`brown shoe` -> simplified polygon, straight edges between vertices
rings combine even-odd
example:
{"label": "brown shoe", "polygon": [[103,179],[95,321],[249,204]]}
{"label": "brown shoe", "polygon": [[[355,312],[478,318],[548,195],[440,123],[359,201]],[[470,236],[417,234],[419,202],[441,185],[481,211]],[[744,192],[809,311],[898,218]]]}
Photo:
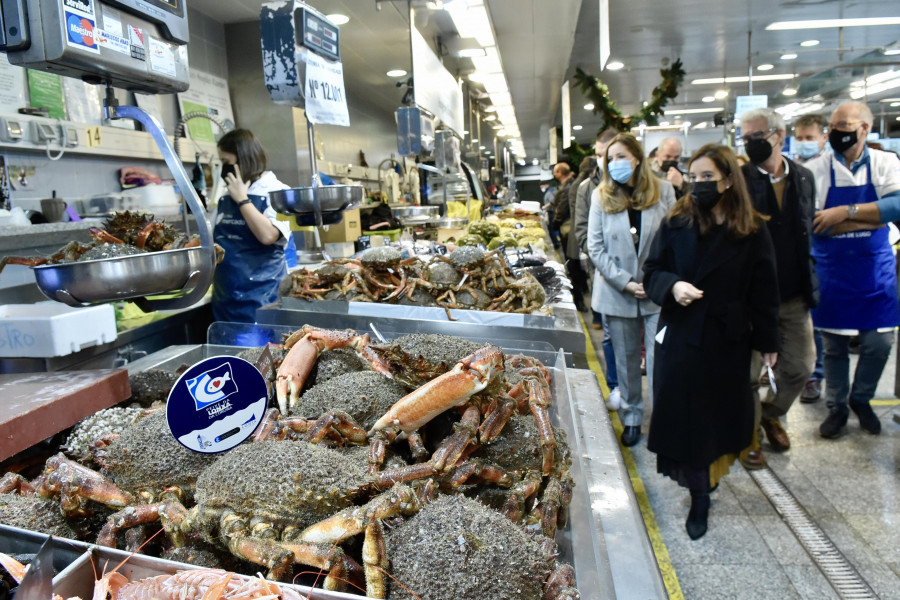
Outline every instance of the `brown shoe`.
{"label": "brown shoe", "polygon": [[766,467],[766,460],[761,450],[744,450],[740,456],[740,463],[748,470],[758,470]]}
{"label": "brown shoe", "polygon": [[773,450],[777,452],[782,452],[790,448],[790,441],[786,432],[778,419],[768,419],[764,418],[760,421],[768,441]]}

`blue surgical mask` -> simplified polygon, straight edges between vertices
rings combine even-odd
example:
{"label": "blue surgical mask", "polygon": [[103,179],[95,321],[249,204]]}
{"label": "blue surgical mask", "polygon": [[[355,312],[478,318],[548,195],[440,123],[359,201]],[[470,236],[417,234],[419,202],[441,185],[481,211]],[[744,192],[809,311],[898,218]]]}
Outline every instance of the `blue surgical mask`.
{"label": "blue surgical mask", "polygon": [[621,184],[626,184],[631,179],[633,172],[633,168],[630,160],[618,160],[609,162],[608,167],[609,173],[613,180]]}
{"label": "blue surgical mask", "polygon": [[797,154],[802,158],[809,159],[818,155],[820,151],[818,142],[814,141],[801,141],[796,143]]}

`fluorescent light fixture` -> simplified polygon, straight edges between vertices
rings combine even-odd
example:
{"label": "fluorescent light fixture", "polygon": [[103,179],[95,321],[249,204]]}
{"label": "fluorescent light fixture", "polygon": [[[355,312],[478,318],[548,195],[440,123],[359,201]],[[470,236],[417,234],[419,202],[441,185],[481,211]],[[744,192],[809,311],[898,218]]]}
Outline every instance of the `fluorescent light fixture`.
{"label": "fluorescent light fixture", "polygon": [[714,95],[715,100],[716,99],[721,99],[719,100],[726,98],[729,94],[728,90],[721,89],[723,90],[717,90]]}
{"label": "fluorescent light fixture", "polygon": [[347,23],[351,19],[347,15],[336,13],[327,15],[326,16],[327,19],[334,24],[339,26]]}
{"label": "fluorescent light fixture", "polygon": [[470,38],[463,38],[456,36],[445,39],[444,44],[451,56],[469,58],[486,56],[486,52],[484,48],[478,44],[477,40]]}
{"label": "fluorescent light fixture", "polygon": [[479,147],[480,150],[484,150],[487,148],[483,145],[482,145],[480,146]]}
{"label": "fluorescent light fixture", "polygon": [[473,144],[478,142],[480,141],[476,138],[472,138],[471,141]]}
{"label": "fluorescent light fixture", "polygon": [[795,53],[787,53],[780,56],[781,60],[793,60],[797,58],[799,56]]}
{"label": "fluorescent light fixture", "polygon": [[894,120],[900,121],[900,116],[899,116]]}
{"label": "fluorescent light fixture", "polygon": [[707,103],[713,102],[716,100],[715,96],[705,96],[702,98],[702,102]]}
{"label": "fluorescent light fixture", "polygon": [[486,74],[478,71],[476,71],[467,75],[470,82],[477,83],[483,83]]}
{"label": "fluorescent light fixture", "polygon": [[605,68],[609,70],[619,70],[623,69],[625,65],[622,62],[618,61],[611,61],[607,63]]}
{"label": "fluorescent light fixture", "polygon": [[497,120],[497,116],[495,115],[489,115],[484,117],[484,121],[493,121]]}
{"label": "fluorescent light fixture", "polygon": [[496,94],[508,92],[508,89],[505,75],[501,73],[486,75],[482,82],[484,86],[485,90],[488,94]]}
{"label": "fluorescent light fixture", "polygon": [[469,133],[469,131],[468,130],[464,130],[463,133],[463,135],[468,135]]}
{"label": "fluorescent light fixture", "polygon": [[485,55],[470,58],[477,71],[484,74],[499,73],[503,72],[502,64],[496,47],[493,46],[489,47],[484,47]]}
{"label": "fluorescent light fixture", "polygon": [[674,108],[665,110],[666,115],[701,114],[706,113],[716,113],[724,110],[724,107],[720,106],[712,106],[712,107],[681,109]]}
{"label": "fluorescent light fixture", "polygon": [[387,72],[386,75],[390,77],[397,78],[407,75],[407,71],[402,69],[394,69]]}
{"label": "fluorescent light fixture", "polygon": [[[512,105],[512,101],[510,93],[506,91],[501,92],[489,92],[489,96],[492,103],[497,109],[498,116],[503,112],[515,115]],[[500,118],[503,119],[502,115]]]}
{"label": "fluorescent light fixture", "polygon": [[777,112],[782,115],[782,117],[789,120],[795,117],[808,113],[820,111],[821,109],[825,107],[825,104],[820,102],[795,102],[773,109]]}
{"label": "fluorescent light fixture", "polygon": [[463,58],[470,58],[482,56],[485,56],[485,49],[478,47],[480,48],[474,48],[462,49],[452,55]]}
{"label": "fluorescent light fixture", "polygon": [[851,86],[849,94],[850,98],[854,100],[858,100],[868,95],[874,95],[900,87],[900,71],[887,71],[868,77],[864,82],[854,82]]}
{"label": "fluorescent light fixture", "polygon": [[888,105],[891,107],[900,107],[900,102],[892,102]]}
{"label": "fluorescent light fixture", "polygon": [[788,87],[783,90],[782,94],[785,96],[793,96],[797,94],[798,90],[792,87]]}
{"label": "fluorescent light fixture", "polygon": [[584,128],[580,125],[575,125],[571,128],[575,131],[579,131],[583,129]]}
{"label": "fluorescent light fixture", "polygon": [[495,42],[492,25],[483,2],[454,2],[450,4],[445,4],[445,9],[450,15],[461,38],[475,38],[482,47],[494,46]]}
{"label": "fluorescent light fixture", "polygon": [[570,136],[570,140],[574,141],[575,139],[576,141],[576,137],[574,136]]}
{"label": "fluorescent light fixture", "polygon": [[884,51],[884,55],[889,56],[900,55],[900,48],[890,48],[892,49],[887,49]]}
{"label": "fluorescent light fixture", "polygon": [[589,103],[585,105],[584,104],[584,109],[587,110],[594,110],[595,107],[593,103]]}
{"label": "fluorescent light fixture", "polygon": [[756,67],[758,71],[766,71],[771,70],[775,67],[774,66],[773,64],[765,63],[766,64],[761,64]]}
{"label": "fluorescent light fixture", "polygon": [[492,105],[489,105],[483,108],[483,112],[489,112],[487,113],[496,112],[496,107]]}
{"label": "fluorescent light fixture", "polygon": [[791,30],[812,29],[867,26],[881,26],[900,25],[900,17],[877,17],[873,18],[856,18],[834,19],[810,20],[786,21],[774,22],[767,26],[765,30]]}
{"label": "fluorescent light fixture", "polygon": [[816,46],[820,43],[819,40],[812,39],[808,40],[807,40],[800,43],[800,46],[805,47],[811,47]]}
{"label": "fluorescent light fixture", "polygon": [[[710,85],[730,83],[745,83],[749,81],[749,76],[734,76],[732,77],[704,78],[692,80],[690,84],[697,85]],[[770,81],[794,79],[797,76],[793,74],[773,74],[771,75],[753,75],[753,81]]]}

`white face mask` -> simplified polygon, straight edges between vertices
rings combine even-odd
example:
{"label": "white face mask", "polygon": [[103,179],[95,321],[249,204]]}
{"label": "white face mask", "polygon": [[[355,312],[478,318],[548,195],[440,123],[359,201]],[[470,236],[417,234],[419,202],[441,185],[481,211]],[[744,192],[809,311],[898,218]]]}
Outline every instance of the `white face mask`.
{"label": "white face mask", "polygon": [[801,141],[796,144],[798,157],[799,156],[805,159],[809,159],[814,157],[820,153],[819,143],[815,141]]}

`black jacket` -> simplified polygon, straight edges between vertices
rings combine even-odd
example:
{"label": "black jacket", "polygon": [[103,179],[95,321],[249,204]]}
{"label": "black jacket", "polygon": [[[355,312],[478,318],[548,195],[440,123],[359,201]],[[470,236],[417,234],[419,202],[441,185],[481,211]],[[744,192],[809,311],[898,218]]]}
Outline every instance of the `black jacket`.
{"label": "black jacket", "polygon": [[[814,260],[811,255],[811,234],[816,205],[815,200],[815,182],[813,174],[806,168],[786,158],[790,170],[785,183],[783,210],[789,210],[788,218],[794,233],[801,242],[797,244],[797,264],[802,265],[805,271],[800,282],[803,299],[809,308],[817,307],[819,300],[819,287]],[[771,215],[767,202],[770,184],[769,175],[760,172],[756,165],[746,164],[742,169],[754,207],[760,214]]]}
{"label": "black jacket", "polygon": [[[726,232],[710,233],[705,242],[700,238],[698,225],[679,218],[662,222],[644,266],[644,287],[651,300],[661,306],[655,348],[652,413],[647,449],[666,458],[699,468],[705,468],[721,456],[739,452],[750,444],[753,428],[755,403],[751,389],[750,370],[752,351],[773,352],[778,350],[779,338],[777,321],[779,301],[774,250],[766,227],[742,239],[733,239]],[[678,305],[671,293],[674,284],[681,280],[688,281],[704,292],[703,297],[687,306]]]}

